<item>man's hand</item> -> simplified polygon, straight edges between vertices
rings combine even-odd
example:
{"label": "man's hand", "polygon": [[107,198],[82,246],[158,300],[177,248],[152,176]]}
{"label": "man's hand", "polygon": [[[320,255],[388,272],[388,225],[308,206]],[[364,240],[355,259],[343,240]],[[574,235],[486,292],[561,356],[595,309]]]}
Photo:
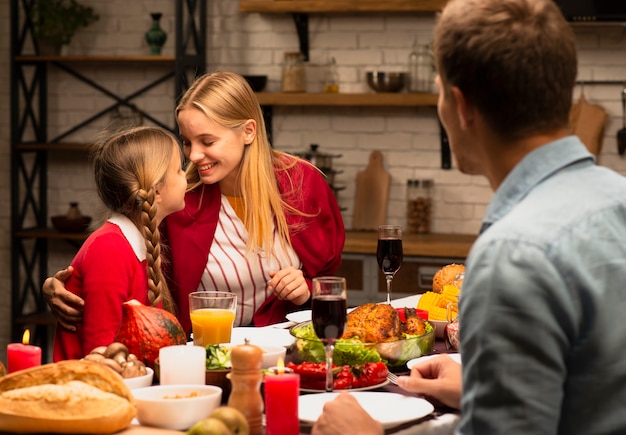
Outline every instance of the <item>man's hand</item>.
{"label": "man's hand", "polygon": [[58,271],[54,277],[48,277],[44,282],[42,288],[42,293],[53,313],[59,322],[61,326],[71,331],[76,331],[76,324],[81,323],[83,319],[83,313],[84,301],[78,296],[65,289],[64,284],[65,282],[73,272],[73,267],[69,266],[68,268]]}
{"label": "man's hand", "polygon": [[435,399],[445,405],[456,409],[460,409],[460,402],[462,390],[462,372],[461,365],[445,354],[435,357],[414,365],[411,370],[410,376],[400,376],[398,385],[405,390],[427,396]]}
{"label": "man's hand", "polygon": [[348,434],[371,435],[380,435],[385,433],[382,424],[371,417],[361,406],[351,393],[347,392],[342,392],[333,400],[325,404],[322,413],[312,428],[311,435],[344,435]]}

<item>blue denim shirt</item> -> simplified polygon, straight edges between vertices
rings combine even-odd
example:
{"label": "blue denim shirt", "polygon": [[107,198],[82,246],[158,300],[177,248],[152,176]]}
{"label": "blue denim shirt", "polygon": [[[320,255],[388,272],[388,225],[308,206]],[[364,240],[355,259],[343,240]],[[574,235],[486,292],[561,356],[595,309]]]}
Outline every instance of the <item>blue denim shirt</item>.
{"label": "blue denim shirt", "polygon": [[622,323],[626,316],[626,178],[604,167],[599,167],[577,137],[569,136],[541,147],[525,157],[506,178],[495,194],[484,219],[486,229],[477,240],[469,255],[460,304],[461,351],[463,362],[463,383],[462,416],[457,433],[482,435],[497,434],[626,434],[626,324]]}

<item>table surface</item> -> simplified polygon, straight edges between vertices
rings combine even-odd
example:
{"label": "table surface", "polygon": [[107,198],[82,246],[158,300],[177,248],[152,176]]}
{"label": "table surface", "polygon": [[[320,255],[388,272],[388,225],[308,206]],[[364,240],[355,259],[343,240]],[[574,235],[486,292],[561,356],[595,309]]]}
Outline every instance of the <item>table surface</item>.
{"label": "table surface", "polygon": [[[417,422],[409,422],[400,426],[395,427],[386,431],[386,434],[409,435],[417,434],[424,435],[431,434],[444,435],[453,432],[455,426],[458,420],[458,415],[456,411],[435,403],[435,413],[428,418],[422,419]],[[118,433],[124,435],[171,435],[185,433],[180,431],[152,428],[136,424],[132,424],[129,428]],[[418,295],[393,300],[391,305],[400,307],[405,306],[416,306]],[[456,351],[447,349],[445,342],[440,339],[436,339],[433,354],[442,354]],[[388,384],[374,391],[384,391],[398,394],[413,395],[392,384]],[[301,428],[301,434],[310,434],[311,427],[304,424]],[[406,367],[399,370],[393,370],[400,375],[409,373]]]}

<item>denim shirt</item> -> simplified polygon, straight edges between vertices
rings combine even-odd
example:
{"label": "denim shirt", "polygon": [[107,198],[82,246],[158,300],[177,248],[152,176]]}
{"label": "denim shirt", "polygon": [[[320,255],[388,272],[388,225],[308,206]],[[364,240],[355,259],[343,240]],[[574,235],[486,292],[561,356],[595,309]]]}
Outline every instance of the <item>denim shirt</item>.
{"label": "denim shirt", "polygon": [[469,255],[460,304],[461,351],[463,362],[463,382],[462,417],[457,431],[461,434],[593,434],[626,433],[626,326],[620,322],[626,317],[626,178],[606,168],[595,165],[593,157],[576,136],[569,136],[545,145],[526,156],[501,184],[487,210],[483,227],[487,228],[477,240]]}

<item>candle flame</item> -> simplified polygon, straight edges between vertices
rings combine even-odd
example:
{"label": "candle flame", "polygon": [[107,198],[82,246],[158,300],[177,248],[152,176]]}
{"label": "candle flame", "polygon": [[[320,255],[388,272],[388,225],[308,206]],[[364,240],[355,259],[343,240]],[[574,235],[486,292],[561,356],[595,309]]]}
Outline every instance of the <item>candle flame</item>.
{"label": "candle flame", "polygon": [[30,338],[30,330],[28,329],[26,329],[23,334],[22,343],[22,344],[27,345],[29,344]]}
{"label": "candle flame", "polygon": [[277,374],[284,374],[285,370],[285,367],[284,362],[282,358],[279,358],[277,362]]}

